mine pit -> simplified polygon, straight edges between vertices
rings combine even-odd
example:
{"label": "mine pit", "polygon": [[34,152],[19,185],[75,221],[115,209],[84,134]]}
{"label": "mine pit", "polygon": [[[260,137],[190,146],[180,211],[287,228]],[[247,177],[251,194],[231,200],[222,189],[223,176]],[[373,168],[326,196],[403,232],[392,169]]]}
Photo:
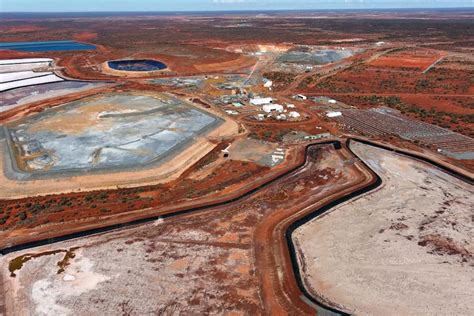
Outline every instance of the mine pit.
{"label": "mine pit", "polygon": [[135,60],[122,60],[108,61],[107,63],[110,68],[115,70],[122,71],[143,71],[145,72],[162,70],[167,68],[166,64],[162,62],[154,60],[147,60],[145,59],[141,60],[137,59]]}

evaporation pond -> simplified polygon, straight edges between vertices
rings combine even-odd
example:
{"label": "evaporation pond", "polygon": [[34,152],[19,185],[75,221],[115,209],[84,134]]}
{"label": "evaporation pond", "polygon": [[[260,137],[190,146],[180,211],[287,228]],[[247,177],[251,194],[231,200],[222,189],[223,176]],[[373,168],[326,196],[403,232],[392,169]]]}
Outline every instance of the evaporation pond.
{"label": "evaporation pond", "polygon": [[87,50],[92,50],[96,49],[96,46],[89,44],[73,41],[41,41],[39,42],[6,42],[0,43],[0,50],[11,50],[29,52],[36,52],[59,51],[64,51]]}

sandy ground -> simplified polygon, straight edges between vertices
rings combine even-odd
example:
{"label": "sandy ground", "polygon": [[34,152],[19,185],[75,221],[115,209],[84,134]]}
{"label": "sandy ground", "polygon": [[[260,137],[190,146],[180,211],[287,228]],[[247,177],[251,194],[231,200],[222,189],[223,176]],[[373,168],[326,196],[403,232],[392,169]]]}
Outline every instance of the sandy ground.
{"label": "sandy ground", "polygon": [[[264,166],[272,167],[276,165],[282,161],[279,157],[285,157],[285,147],[277,144],[263,141],[256,140],[249,138],[245,139],[241,139],[231,144],[233,145],[229,148],[229,159],[251,162],[254,162]],[[276,156],[273,161],[272,156]]]}
{"label": "sandy ground", "polygon": [[472,218],[474,201],[473,187],[432,167],[398,155],[356,142],[350,148],[382,177],[384,184],[374,192],[335,208],[331,213],[307,223],[296,231],[294,237],[300,249],[299,259],[302,264],[307,288],[314,293],[343,306],[353,314],[374,315],[474,315],[473,301],[474,249],[472,242],[474,235]]}
{"label": "sandy ground", "polygon": [[[111,189],[119,187],[134,187],[162,183],[177,179],[187,168],[195,163],[217,146],[215,140],[228,137],[233,136],[238,134],[238,124],[228,117],[224,117],[224,123],[205,135],[196,139],[192,144],[172,158],[160,165],[140,170],[135,170],[119,172],[89,174],[74,176],[25,181],[18,181],[7,178],[4,172],[0,173],[0,198],[5,199],[21,198],[23,197],[83,191],[88,191],[102,189]],[[5,166],[3,155],[0,155],[0,165]],[[0,152],[6,151],[6,148],[0,148]],[[206,109],[214,114],[218,112]]]}

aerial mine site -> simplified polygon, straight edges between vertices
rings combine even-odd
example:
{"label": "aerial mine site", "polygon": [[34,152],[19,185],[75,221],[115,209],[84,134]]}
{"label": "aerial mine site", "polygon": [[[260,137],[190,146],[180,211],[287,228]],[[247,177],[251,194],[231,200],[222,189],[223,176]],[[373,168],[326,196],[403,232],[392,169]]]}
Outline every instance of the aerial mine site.
{"label": "aerial mine site", "polygon": [[161,1],[159,8],[145,0],[95,3],[88,0],[60,4],[50,1],[6,0],[0,8],[0,315],[474,315],[474,8],[471,1],[460,1],[456,7],[440,7],[446,1],[417,1],[417,9],[402,0],[385,9],[383,1],[334,1],[340,5],[325,7],[327,1],[276,2],[265,6],[258,1]]}

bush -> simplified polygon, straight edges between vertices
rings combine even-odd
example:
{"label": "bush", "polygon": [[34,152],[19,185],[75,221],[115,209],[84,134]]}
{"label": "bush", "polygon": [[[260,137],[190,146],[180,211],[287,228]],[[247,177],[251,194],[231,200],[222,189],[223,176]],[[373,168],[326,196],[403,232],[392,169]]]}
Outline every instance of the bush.
{"label": "bush", "polygon": [[0,225],[2,225],[6,223],[8,219],[8,216],[3,216],[5,217],[0,218]]}
{"label": "bush", "polygon": [[22,211],[24,212],[20,212],[18,215],[18,218],[23,221],[24,220],[28,219],[27,218],[27,216],[26,212]]}

